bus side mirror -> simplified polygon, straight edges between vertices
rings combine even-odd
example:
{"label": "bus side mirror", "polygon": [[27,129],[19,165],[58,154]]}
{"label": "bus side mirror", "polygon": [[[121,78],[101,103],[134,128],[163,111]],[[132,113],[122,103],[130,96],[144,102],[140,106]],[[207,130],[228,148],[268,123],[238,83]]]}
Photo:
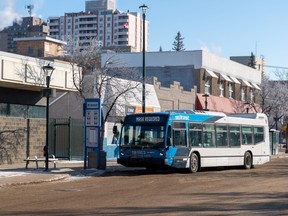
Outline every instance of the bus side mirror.
{"label": "bus side mirror", "polygon": [[113,127],[113,134],[116,134],[118,129],[117,130],[117,126],[115,124]]}
{"label": "bus side mirror", "polygon": [[171,138],[167,138],[167,147],[170,147],[172,142]]}

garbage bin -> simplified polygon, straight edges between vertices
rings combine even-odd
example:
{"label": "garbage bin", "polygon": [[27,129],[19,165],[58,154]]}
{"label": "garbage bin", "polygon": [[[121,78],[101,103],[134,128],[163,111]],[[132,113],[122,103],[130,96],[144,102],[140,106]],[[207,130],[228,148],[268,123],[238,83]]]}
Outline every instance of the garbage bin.
{"label": "garbage bin", "polygon": [[91,151],[93,152],[88,152],[88,167],[89,169],[93,168],[97,169],[98,167],[98,156],[96,151]]}

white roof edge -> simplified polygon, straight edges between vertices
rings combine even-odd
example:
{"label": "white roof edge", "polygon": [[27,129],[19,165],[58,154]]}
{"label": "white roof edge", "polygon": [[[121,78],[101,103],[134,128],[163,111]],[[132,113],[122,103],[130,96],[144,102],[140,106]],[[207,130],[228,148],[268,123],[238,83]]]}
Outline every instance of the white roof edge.
{"label": "white roof edge", "polygon": [[67,43],[67,42],[52,38],[53,37],[45,36],[38,36],[40,37],[35,37],[19,38],[14,38],[14,41],[34,41],[45,40],[61,44],[66,45]]}

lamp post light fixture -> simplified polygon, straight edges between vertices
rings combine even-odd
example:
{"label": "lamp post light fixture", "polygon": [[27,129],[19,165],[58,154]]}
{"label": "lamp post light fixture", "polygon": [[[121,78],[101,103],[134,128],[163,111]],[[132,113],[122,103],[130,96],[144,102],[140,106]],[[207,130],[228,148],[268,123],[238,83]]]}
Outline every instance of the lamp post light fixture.
{"label": "lamp post light fixture", "polygon": [[205,105],[205,108],[202,110],[206,111],[209,111],[208,106],[207,96],[208,97],[210,96],[208,95],[210,94],[206,93],[201,96],[204,97],[205,97],[205,103],[204,101]]}
{"label": "lamp post light fixture", "polygon": [[246,107],[245,110],[246,108],[246,112],[248,115],[250,107],[250,102],[247,101],[243,104],[247,106]]}
{"label": "lamp post light fixture", "polygon": [[142,9],[142,13],[143,25],[142,24],[143,32],[143,45],[142,49],[143,55],[142,75],[143,80],[142,83],[142,113],[145,113],[146,105],[145,99],[146,101],[145,93],[146,75],[145,57],[145,41],[146,43],[145,34],[145,25],[146,13],[147,9],[150,9],[144,4],[138,8]]}
{"label": "lamp post light fixture", "polygon": [[48,64],[47,66],[43,66],[42,68],[46,77],[46,87],[47,88],[43,89],[43,96],[46,97],[46,144],[44,148],[45,157],[45,171],[48,171],[49,165],[49,99],[51,95],[52,91],[52,90],[50,87],[50,82],[52,74],[54,70],[54,68]]}

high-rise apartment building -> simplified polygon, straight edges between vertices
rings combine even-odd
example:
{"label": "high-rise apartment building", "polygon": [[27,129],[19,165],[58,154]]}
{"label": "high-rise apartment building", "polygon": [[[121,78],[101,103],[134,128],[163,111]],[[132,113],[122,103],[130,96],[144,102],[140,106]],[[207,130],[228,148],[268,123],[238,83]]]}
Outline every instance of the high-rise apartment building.
{"label": "high-rise apartment building", "polygon": [[99,10],[115,10],[116,8],[116,4],[115,0],[87,0],[85,3],[85,11],[86,13]]}
{"label": "high-rise apartment building", "polygon": [[[49,19],[50,37],[60,40],[68,40],[79,41],[80,44],[84,44],[89,42],[91,38],[95,38],[101,42],[104,47],[115,48],[119,50],[134,52],[138,52],[142,51],[143,37],[142,29],[143,21],[140,13],[134,12],[122,12],[114,8],[116,7],[115,0],[94,0],[92,1],[86,1],[86,7],[85,12],[71,13],[65,13],[65,15],[60,17],[50,17]],[[148,47],[148,22],[146,21],[145,25],[146,29],[145,40],[146,51]]]}
{"label": "high-rise apartment building", "polygon": [[9,26],[0,31],[0,50],[3,51],[7,52],[16,53],[17,49],[17,46],[16,41],[13,40],[16,38],[35,37],[44,36],[48,35],[48,28],[49,30],[47,23],[43,20],[39,18],[33,17],[23,17],[21,21],[15,21],[12,26]]}

